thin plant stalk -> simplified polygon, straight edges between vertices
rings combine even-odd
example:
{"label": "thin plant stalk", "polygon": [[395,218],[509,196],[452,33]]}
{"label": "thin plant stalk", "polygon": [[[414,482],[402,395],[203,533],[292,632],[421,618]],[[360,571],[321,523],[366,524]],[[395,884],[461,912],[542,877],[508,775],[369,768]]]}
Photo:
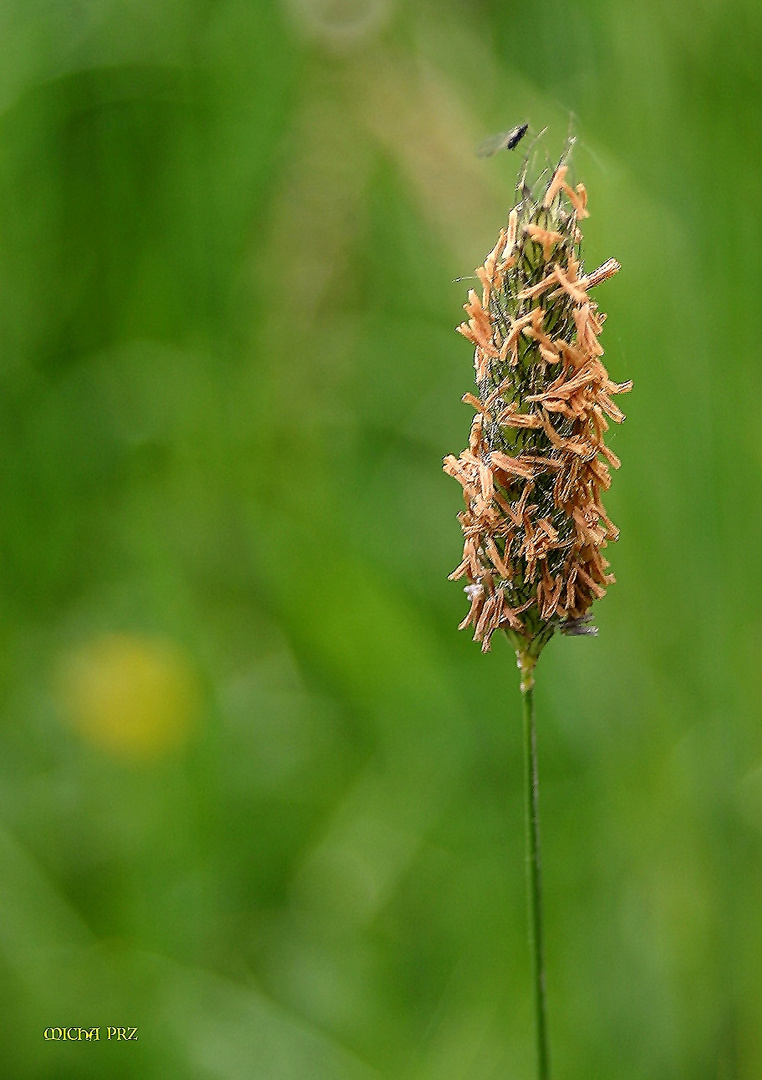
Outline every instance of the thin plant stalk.
{"label": "thin plant stalk", "polygon": [[534,668],[536,659],[520,652],[519,657],[524,723],[525,777],[525,808],[528,920],[528,932],[533,973],[536,1048],[539,1080],[549,1080],[550,1070],[547,1024],[546,989],[543,928],[541,850],[539,812],[539,784],[534,707]]}
{"label": "thin plant stalk", "polygon": [[[537,760],[533,694],[535,662],[556,630],[568,636],[596,635],[590,608],[615,580],[603,551],[619,535],[601,500],[620,461],[604,441],[609,422],[620,423],[625,417],[611,396],[630,391],[632,382],[614,383],[602,361],[603,349],[599,339],[605,316],[590,293],[621,269],[613,257],[589,273],[583,265],[581,224],[588,216],[586,188],[569,177],[572,138],[554,171],[529,183],[530,153],[525,157],[517,179],[515,203],[493,249],[476,271],[482,290],[470,289],[459,332],[473,344],[476,392],[462,398],[474,410],[468,444],[458,457],[446,456],[442,466],[462,487],[465,507],[458,515],[463,534],[463,556],[450,579],[463,580],[470,607],[459,628],[470,627],[486,653],[493,635],[501,630],[517,653],[524,711],[528,909],[539,1080],[550,1080],[546,1010]],[[525,123],[484,145],[483,154],[516,146],[528,127]]]}

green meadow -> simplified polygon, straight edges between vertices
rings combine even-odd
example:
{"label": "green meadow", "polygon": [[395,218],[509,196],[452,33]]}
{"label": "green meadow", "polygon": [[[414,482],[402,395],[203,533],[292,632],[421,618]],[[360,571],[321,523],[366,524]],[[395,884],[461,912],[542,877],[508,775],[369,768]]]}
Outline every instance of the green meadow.
{"label": "green meadow", "polygon": [[[555,161],[574,134],[573,175],[589,192],[585,268],[616,256],[623,270],[595,294],[608,318],[601,338],[612,379],[635,381],[609,443],[622,462],[605,503],[622,536],[606,550],[618,582],[594,608],[599,637],[553,638],[538,664],[536,687],[551,1054],[554,1080],[758,1080],[762,1073],[762,375],[759,316],[762,287],[762,8],[751,0],[581,4],[435,0],[6,0],[0,7],[0,1072],[19,1080],[533,1080],[535,1069],[526,915],[520,694],[514,654],[498,634],[487,656],[457,625],[469,609],[460,583],[446,580],[461,558],[460,489],[440,463],[466,446],[472,410],[459,399],[473,388],[472,346],[455,332],[473,275],[506,223],[524,148]],[[477,158],[476,145],[527,120],[531,130],[517,149]]]}

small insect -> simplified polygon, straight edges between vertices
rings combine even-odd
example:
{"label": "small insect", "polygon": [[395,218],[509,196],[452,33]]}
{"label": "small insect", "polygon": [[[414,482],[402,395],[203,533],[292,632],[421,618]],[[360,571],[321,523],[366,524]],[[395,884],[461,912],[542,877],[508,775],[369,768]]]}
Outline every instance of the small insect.
{"label": "small insect", "polygon": [[597,636],[598,632],[598,628],[590,624],[593,617],[591,613],[587,613],[577,618],[568,618],[560,623],[560,629],[561,633],[567,636]]}
{"label": "small insect", "polygon": [[477,156],[482,157],[489,157],[501,150],[506,149],[510,150],[514,148],[526,133],[529,126],[527,122],[506,132],[502,132],[492,136],[483,141],[476,150]]}

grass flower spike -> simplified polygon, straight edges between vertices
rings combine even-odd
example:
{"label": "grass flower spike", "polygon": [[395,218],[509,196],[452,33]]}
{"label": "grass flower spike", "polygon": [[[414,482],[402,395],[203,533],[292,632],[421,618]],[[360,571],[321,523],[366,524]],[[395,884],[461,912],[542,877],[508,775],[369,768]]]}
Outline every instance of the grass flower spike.
{"label": "grass flower spike", "polygon": [[595,633],[588,610],[614,580],[602,550],[619,534],[603,507],[602,494],[610,485],[610,468],[620,464],[604,440],[609,420],[620,422],[625,418],[611,396],[631,389],[631,383],[613,383],[603,363],[599,337],[605,317],[589,294],[621,268],[613,258],[588,275],[582,266],[580,222],[588,216],[586,188],[567,181],[570,145],[549,181],[537,195],[526,184],[527,163],[519,176],[516,202],[494,248],[476,272],[482,284],[481,296],[472,290],[464,306],[469,318],[457,329],[475,346],[476,393],[463,398],[475,411],[467,450],[444,459],[444,470],[462,485],[466,508],[459,515],[464,537],[463,559],[450,578],[466,580],[470,609],[460,628],[470,626],[485,652],[496,629],[505,631],[518,655],[533,663],[557,627],[570,634]]}

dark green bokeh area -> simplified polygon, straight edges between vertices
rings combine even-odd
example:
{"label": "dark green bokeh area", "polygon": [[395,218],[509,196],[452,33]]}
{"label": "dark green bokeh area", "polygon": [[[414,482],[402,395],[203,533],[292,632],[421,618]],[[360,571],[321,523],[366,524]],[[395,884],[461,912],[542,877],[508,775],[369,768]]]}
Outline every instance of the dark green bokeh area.
{"label": "dark green bokeh area", "polygon": [[[514,1080],[534,1077],[529,958],[525,937],[521,716],[516,663],[504,640],[486,657],[457,625],[468,607],[459,585],[445,580],[460,558],[459,486],[441,473],[441,458],[464,447],[470,421],[471,347],[454,332],[470,281],[452,282],[482,263],[509,211],[519,152],[479,161],[472,150],[486,135],[528,119],[555,157],[572,126],[578,137],[573,169],[590,194],[586,266],[616,255],[624,269],[596,297],[609,318],[602,336],[611,377],[636,381],[611,444],[623,462],[606,503],[622,539],[608,551],[619,582],[596,608],[600,637],[552,641],[539,664],[537,685],[551,1050],[556,1080],[757,1080],[762,1073],[762,648],[759,300],[762,9],[754,2],[576,4],[376,0],[132,0],[6,0],[0,17],[0,1072],[17,1080]],[[101,1026],[99,1043],[45,1042],[48,1026]],[[138,1042],[107,1040],[108,1026],[137,1026]]]}

